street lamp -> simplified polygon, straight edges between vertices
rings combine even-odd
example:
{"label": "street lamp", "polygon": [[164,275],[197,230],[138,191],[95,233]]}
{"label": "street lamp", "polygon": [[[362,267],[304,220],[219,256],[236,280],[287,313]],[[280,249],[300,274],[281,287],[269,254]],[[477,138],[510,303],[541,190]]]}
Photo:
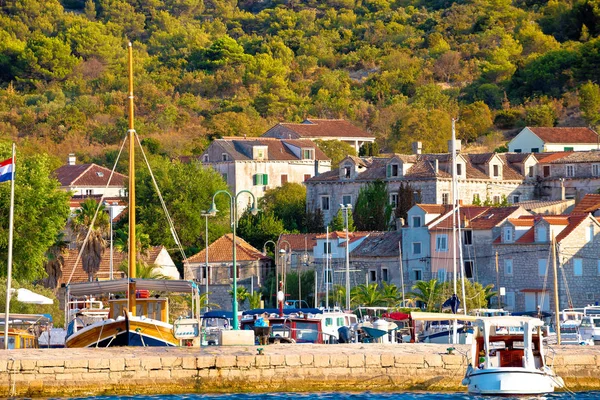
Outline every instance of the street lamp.
{"label": "street lamp", "polygon": [[215,215],[218,211],[215,202],[215,197],[219,194],[224,193],[230,198],[230,219],[233,237],[232,251],[233,259],[233,298],[232,302],[233,324],[233,330],[239,330],[238,312],[237,293],[237,276],[236,253],[236,238],[237,216],[237,202],[238,196],[244,192],[250,194],[253,201],[251,211],[252,215],[256,215],[259,211],[256,205],[256,199],[252,192],[248,190],[242,190],[233,196],[228,190],[219,190],[213,195],[211,208],[208,210],[208,214]]}
{"label": "street lamp", "polygon": [[349,238],[348,217],[348,213],[352,208],[352,204],[345,204],[347,205],[340,204],[340,208],[344,211],[345,219],[346,246],[346,257],[345,261],[346,267],[346,309],[350,311],[350,284],[349,261]]}
{"label": "street lamp", "polygon": [[214,215],[208,212],[204,212],[200,215],[205,217],[205,300],[206,304],[205,311],[208,312],[209,310],[208,294],[209,286],[209,262],[208,249],[209,245],[208,228],[208,217]]}
{"label": "street lamp", "polygon": [[283,245],[286,244],[290,253],[290,257],[291,259],[292,249],[291,244],[286,239],[279,239],[278,244],[279,252],[282,257],[281,268],[281,279],[279,282],[279,291],[277,294],[277,300],[278,298],[280,316],[283,316],[283,303],[285,299],[286,281],[287,281],[286,276],[286,262],[285,258],[286,252],[283,248]]}

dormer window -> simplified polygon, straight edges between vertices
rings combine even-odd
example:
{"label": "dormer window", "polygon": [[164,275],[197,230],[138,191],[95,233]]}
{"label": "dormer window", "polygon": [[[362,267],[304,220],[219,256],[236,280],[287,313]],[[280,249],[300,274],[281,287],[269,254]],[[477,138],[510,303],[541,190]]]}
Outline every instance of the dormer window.
{"label": "dormer window", "polygon": [[504,242],[507,243],[512,243],[513,241],[512,228],[509,226],[508,226],[504,228]]}
{"label": "dormer window", "polygon": [[395,163],[393,164],[388,164],[387,169],[387,177],[397,177],[401,174],[399,173],[400,171],[399,164]]}
{"label": "dormer window", "polygon": [[267,147],[265,146],[253,146],[252,149],[252,155],[254,160],[265,160],[267,157]]}
{"label": "dormer window", "polygon": [[343,167],[344,178],[350,179],[351,177],[351,166],[347,165]]}
{"label": "dormer window", "polygon": [[457,168],[457,176],[462,176],[462,164],[458,163],[456,164]]}
{"label": "dormer window", "polygon": [[209,162],[209,155],[207,154],[206,153],[203,157],[203,162]]}
{"label": "dormer window", "polygon": [[303,149],[302,152],[303,157],[301,158],[304,159],[310,160],[314,159],[314,149]]}
{"label": "dormer window", "polygon": [[228,161],[228,155],[226,153],[222,153],[222,161]]}
{"label": "dormer window", "polygon": [[546,226],[538,226],[537,229],[537,236],[536,241],[539,242],[546,242],[548,241],[547,237],[548,237],[547,229]]}
{"label": "dormer window", "polygon": [[95,173],[98,175],[96,176],[100,177],[104,177],[104,173],[100,171],[99,171]]}
{"label": "dormer window", "polygon": [[499,169],[500,171],[499,165],[493,165],[493,177],[498,178],[500,174]]}

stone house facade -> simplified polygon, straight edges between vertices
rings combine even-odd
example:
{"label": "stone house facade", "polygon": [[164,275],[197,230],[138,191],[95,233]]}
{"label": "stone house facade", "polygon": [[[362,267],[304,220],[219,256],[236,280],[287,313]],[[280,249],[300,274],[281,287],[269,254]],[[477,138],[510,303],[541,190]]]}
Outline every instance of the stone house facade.
{"label": "stone house facade", "polygon": [[362,146],[366,143],[373,143],[375,140],[375,136],[355,126],[348,121],[336,119],[311,119],[306,119],[301,123],[280,123],[271,128],[263,134],[263,137],[269,137],[281,139],[296,139],[319,140],[338,140],[349,144],[354,147],[357,154]]}
{"label": "stone house facade", "polygon": [[551,154],[539,154],[535,156],[539,159],[538,168],[540,198],[545,200],[566,199],[573,199],[577,201],[581,200],[586,194],[595,193],[600,189],[600,151],[581,151],[579,152],[562,152]]}
{"label": "stone house facade", "polygon": [[[232,138],[215,139],[199,158],[203,165],[214,169],[221,174],[234,194],[244,190],[249,190],[257,200],[261,198],[266,190],[278,187],[288,182],[301,183],[314,176],[331,169],[331,161],[312,141],[308,140],[261,138],[250,138],[230,137]],[[239,204],[242,210],[246,206],[248,199],[244,197]]]}
{"label": "stone house facade", "polygon": [[[340,162],[339,168],[316,176],[306,181],[307,193],[307,210],[314,211],[320,208],[324,217],[324,223],[328,224],[339,210],[338,204],[355,204],[360,190],[367,183],[379,180],[387,183],[390,204],[394,209],[398,200],[398,191],[401,184],[409,184],[414,191],[417,202],[431,204],[452,204],[452,166],[451,153],[443,154],[419,154],[405,155],[395,154],[385,157],[372,157],[368,158],[348,157]],[[459,153],[457,157],[458,200],[463,204],[471,204],[478,198],[482,201],[488,200],[499,203],[505,198],[511,203],[534,199],[538,190],[536,172],[537,159],[532,154],[498,154],[494,153],[474,154]]]}
{"label": "stone house facade", "polygon": [[500,226],[500,236],[494,240],[492,251],[498,253],[499,266],[497,279],[500,286],[505,288],[506,294],[502,300],[504,307],[514,311],[536,311],[538,305],[542,311],[554,311],[554,297],[553,288],[554,282],[552,248],[552,235],[556,241],[555,251],[558,277],[559,308],[582,307],[600,301],[600,288],[597,284],[600,280],[600,224],[594,216],[578,214],[578,215],[544,216],[522,216],[516,219],[509,219]]}
{"label": "stone house facade", "polygon": [[[202,285],[206,285],[206,279],[208,279],[209,289],[211,284],[228,284],[232,282],[233,274],[233,234],[226,234],[213,242],[208,247],[208,276],[206,269],[206,249],[188,258],[184,264],[184,279],[192,279],[198,282]],[[236,239],[236,256],[237,276],[239,280],[254,279],[257,286],[260,286],[270,272],[272,260],[238,236]]]}
{"label": "stone house facade", "polygon": [[410,291],[411,285],[408,279],[408,274],[404,273],[404,266],[401,265],[400,254],[402,234],[400,231],[391,231],[387,232],[373,232],[363,240],[361,244],[351,252],[351,268],[364,276],[364,281],[369,284],[376,283],[381,286],[385,283],[395,285],[402,291],[402,284],[404,284],[405,293]]}

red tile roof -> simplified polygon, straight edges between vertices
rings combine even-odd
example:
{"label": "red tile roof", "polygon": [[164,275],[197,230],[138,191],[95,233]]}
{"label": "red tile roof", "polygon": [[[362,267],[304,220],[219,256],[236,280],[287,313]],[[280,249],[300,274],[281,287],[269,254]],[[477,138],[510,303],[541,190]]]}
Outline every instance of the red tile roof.
{"label": "red tile roof", "polygon": [[557,160],[559,160],[572,154],[574,152],[558,152],[554,153],[535,153],[536,158],[537,158],[539,163],[551,163]]}
{"label": "red tile roof", "polygon": [[501,223],[512,214],[520,208],[517,206],[513,206],[511,207],[494,207],[490,208],[484,212],[477,216],[472,219],[469,224],[469,228],[476,230],[488,230],[499,225]]}
{"label": "red tile roof", "polygon": [[594,144],[598,143],[598,135],[591,129],[587,127],[526,127],[546,143],[561,143]]}
{"label": "red tile roof", "polygon": [[535,238],[535,230],[533,227],[530,229],[522,235],[519,239],[514,242],[516,243],[533,243]]}
{"label": "red tile roof", "polygon": [[277,125],[285,128],[304,138],[340,137],[339,138],[349,137],[364,138],[374,138],[374,136],[345,120],[335,119],[307,119],[301,123],[281,123]]}
{"label": "red tile roof", "polygon": [[[209,263],[230,262],[233,260],[233,256],[232,252],[233,248],[233,234],[226,234],[213,242],[208,248]],[[243,239],[238,236],[236,238],[236,261],[246,261],[269,260],[270,258],[266,256]],[[205,262],[205,253],[206,249],[203,250],[187,259],[187,263],[194,263]]]}
{"label": "red tile roof", "polygon": [[[68,186],[106,186],[109,180],[111,173],[110,169],[94,164],[82,164],[78,165],[65,165],[60,167],[54,171],[54,175],[63,187]],[[115,172],[113,175],[109,186],[114,187],[124,187],[127,178],[125,175]]]}
{"label": "red tile roof", "polygon": [[593,212],[600,209],[600,194],[586,194],[575,206],[571,212],[571,215],[592,213]]}
{"label": "red tile roof", "polygon": [[317,243],[317,233],[308,233],[306,234],[281,234],[278,240],[278,248],[288,249],[288,244],[291,246],[291,250],[296,252],[301,251],[305,251],[312,252],[314,247]]}
{"label": "red tile roof", "polygon": [[[459,208],[459,220],[463,223],[465,220],[469,221],[479,216],[484,213],[490,209],[490,207],[472,206],[463,206]],[[453,221],[452,212],[449,211],[445,218],[431,228],[431,230],[445,230],[452,229]]]}
{"label": "red tile roof", "polygon": [[[63,255],[64,259],[63,271],[62,276],[58,283],[59,287],[63,283],[67,283],[75,266],[79,252],[77,249],[67,249]],[[96,275],[97,279],[102,280],[106,280],[110,278],[110,251],[106,248],[101,259],[100,267]],[[124,278],[125,274],[119,271],[119,267],[122,262],[127,260],[127,254],[119,251],[113,250],[113,275],[114,279]],[[81,260],[79,260],[70,283],[88,282],[88,275],[83,269]],[[154,246],[149,249],[147,253],[140,257],[149,264],[154,264],[157,258],[164,246]]]}
{"label": "red tile roof", "polygon": [[427,213],[440,214],[442,214],[450,210],[452,207],[451,205],[437,204],[416,204],[416,205]]}
{"label": "red tile roof", "polygon": [[266,137],[250,138],[231,137],[227,137],[220,139],[215,139],[211,145],[219,145],[231,156],[233,160],[252,160],[252,146],[267,146],[267,160],[279,160],[283,161],[290,160],[299,160],[299,156],[293,153],[288,146],[313,149],[315,160],[319,160],[326,161],[330,159],[315,143],[309,140],[281,139]]}

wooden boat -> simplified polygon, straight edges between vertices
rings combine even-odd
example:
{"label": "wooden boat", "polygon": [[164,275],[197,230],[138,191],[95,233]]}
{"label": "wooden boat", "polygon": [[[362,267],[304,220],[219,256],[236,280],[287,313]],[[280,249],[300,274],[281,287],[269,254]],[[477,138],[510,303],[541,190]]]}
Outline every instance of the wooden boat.
{"label": "wooden boat", "polygon": [[[40,335],[48,326],[51,321],[48,316],[40,314],[20,314],[10,313],[8,323],[8,344],[7,349],[22,349],[39,348],[39,343],[38,339]],[[0,325],[6,325],[6,318],[5,314],[0,314]],[[4,348],[4,336],[0,336],[0,348]]]}
{"label": "wooden boat", "polygon": [[565,387],[563,382],[545,362],[541,329],[544,322],[537,318],[514,316],[501,316],[499,317],[481,317],[473,322],[476,334],[471,351],[471,359],[464,378],[462,384],[467,386],[469,394],[480,395],[537,395],[553,392],[556,387]]}
{"label": "wooden boat", "polygon": [[[183,344],[183,340],[194,338],[198,331],[198,327],[181,324],[178,329],[169,323],[169,306],[168,297],[159,296],[137,298],[135,303],[136,313],[128,312],[128,298],[109,300],[108,313],[107,318],[87,325],[77,316],[68,323],[65,347],[101,347],[124,346],[178,346]],[[173,293],[192,293],[196,310],[199,301],[198,288],[194,282],[179,280],[134,279],[129,279],[93,282],[69,285],[66,289],[67,296],[80,296],[84,293],[91,295],[97,295],[111,293],[126,293],[129,286],[134,283],[140,292],[147,291]]]}
{"label": "wooden boat", "polygon": [[[78,284],[66,285],[66,305],[71,299],[71,295],[75,297],[124,293],[124,298],[109,298],[108,317],[87,325],[83,319],[83,314],[70,315],[69,310],[65,312],[68,324],[65,347],[154,346],[176,346],[184,344],[189,345],[196,341],[199,345],[200,320],[197,314],[199,309],[198,287],[192,281],[169,280],[136,279],[136,251],[135,240],[129,240],[128,265],[128,275],[127,279],[90,282]],[[129,149],[129,229],[128,238],[135,238],[135,170],[134,166],[136,135],[134,127],[133,105],[133,73],[132,48],[130,43],[128,48],[129,58],[129,127],[128,131]],[[168,297],[150,297],[150,292],[191,293],[193,297],[192,314],[197,317],[178,321],[176,326],[169,324],[169,310]]]}

